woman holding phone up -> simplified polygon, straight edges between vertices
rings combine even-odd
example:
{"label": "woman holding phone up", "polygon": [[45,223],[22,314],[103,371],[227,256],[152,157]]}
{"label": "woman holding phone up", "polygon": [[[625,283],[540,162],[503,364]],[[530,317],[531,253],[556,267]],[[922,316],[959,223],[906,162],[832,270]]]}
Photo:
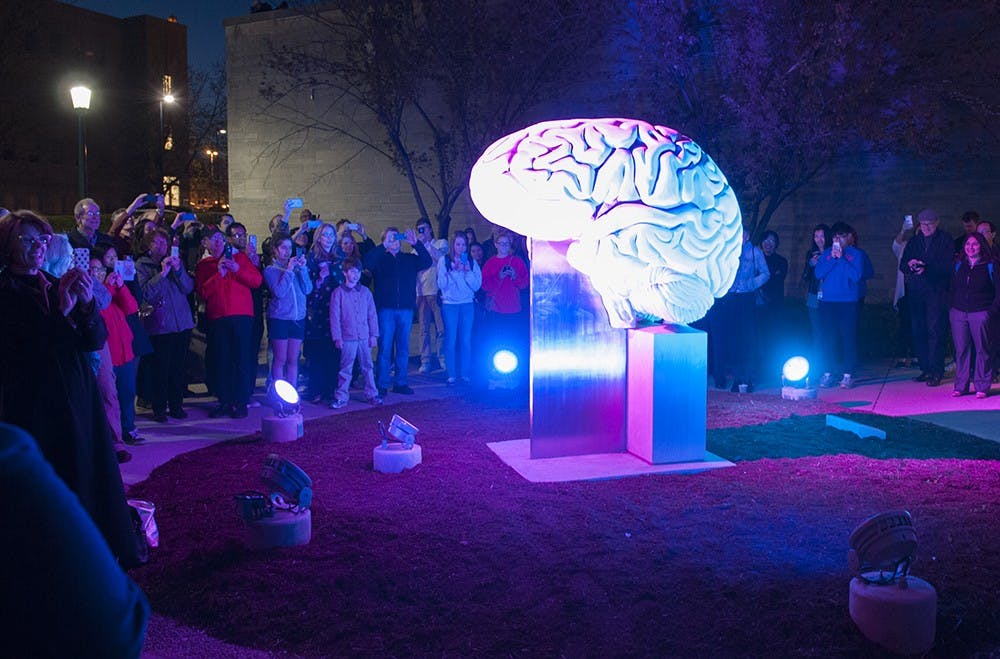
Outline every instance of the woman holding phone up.
{"label": "woman holding phone up", "polygon": [[159,228],[144,236],[141,245],[142,255],[136,263],[136,279],[150,311],[142,320],[153,346],[149,370],[150,401],[153,411],[153,420],[162,423],[167,421],[167,416],[183,420],[187,415],[183,408],[183,399],[187,384],[185,377],[185,365],[194,321],[188,297],[194,288],[194,282],[181,261],[179,246],[172,245],[167,231]]}
{"label": "woman holding phone up", "polygon": [[271,371],[271,381],[283,380],[296,386],[298,378],[298,364],[300,347],[305,336],[307,295],[314,290],[304,255],[294,256],[291,235],[275,235],[274,242],[274,261],[264,271],[264,279],[270,294],[267,308],[268,334],[273,356]]}
{"label": "woman holding phone up", "polygon": [[309,277],[312,284],[312,291],[308,296],[304,348],[309,381],[307,399],[317,404],[332,400],[337,383],[336,377],[339,370],[340,354],[332,340],[330,332],[330,299],[333,292],[344,280],[340,259],[336,251],[337,236],[335,226],[329,223],[323,223],[315,230],[315,239],[306,259]]}
{"label": "woman holding phone up", "polygon": [[[472,371],[471,340],[474,317],[474,298],[482,283],[482,274],[477,263],[469,257],[468,240],[464,232],[455,231],[448,252],[440,257],[437,266],[437,284],[441,295],[444,330],[444,350],[448,385],[454,385],[458,375],[465,384],[471,381],[469,375]],[[456,363],[456,342],[460,359],[461,370]]]}

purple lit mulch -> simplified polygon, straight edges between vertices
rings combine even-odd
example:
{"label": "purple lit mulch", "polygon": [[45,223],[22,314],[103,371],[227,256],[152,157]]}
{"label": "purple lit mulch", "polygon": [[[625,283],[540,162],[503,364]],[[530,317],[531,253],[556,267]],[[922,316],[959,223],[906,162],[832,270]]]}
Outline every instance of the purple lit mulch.
{"label": "purple lit mulch", "polygon": [[[921,549],[912,573],[935,585],[940,601],[934,657],[1000,654],[1000,463],[992,460],[876,459],[849,454],[754,460],[700,474],[557,484],[529,484],[499,461],[485,443],[528,436],[527,412],[451,399],[394,405],[308,422],[304,438],[292,444],[230,443],[179,456],[153,474],[134,494],[155,501],[162,543],[150,564],[134,573],[157,611],[236,645],[315,656],[881,656],[881,651],[859,635],[848,615],[847,537],[855,525],[872,513],[904,507],[913,513]],[[257,487],[262,460],[275,451],[299,464],[314,480],[313,537],[307,546],[254,553],[244,549],[231,495]],[[715,429],[780,420],[785,431],[799,422],[815,436],[816,417],[789,417],[838,410],[824,403],[788,404],[776,398],[710,393],[709,422]],[[395,411],[421,428],[424,464],[398,476],[371,471],[375,419],[388,419]],[[933,441],[941,429],[920,424],[905,431]]]}

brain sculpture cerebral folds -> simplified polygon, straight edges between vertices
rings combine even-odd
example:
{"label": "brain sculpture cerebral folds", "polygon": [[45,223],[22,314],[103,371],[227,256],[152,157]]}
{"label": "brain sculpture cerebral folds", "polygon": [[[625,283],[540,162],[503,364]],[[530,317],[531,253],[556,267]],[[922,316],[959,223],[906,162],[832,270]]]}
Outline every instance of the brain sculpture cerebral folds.
{"label": "brain sculpture cerebral folds", "polygon": [[498,140],[485,151],[471,171],[470,190],[475,205],[489,221],[535,239],[571,242],[566,253],[570,265],[587,276],[602,299],[613,327],[634,327],[642,317],[689,324],[704,316],[716,298],[725,294],[735,278],[742,241],[741,217],[737,201],[723,173],[694,141],[669,128],[631,119],[573,119],[540,123]]}

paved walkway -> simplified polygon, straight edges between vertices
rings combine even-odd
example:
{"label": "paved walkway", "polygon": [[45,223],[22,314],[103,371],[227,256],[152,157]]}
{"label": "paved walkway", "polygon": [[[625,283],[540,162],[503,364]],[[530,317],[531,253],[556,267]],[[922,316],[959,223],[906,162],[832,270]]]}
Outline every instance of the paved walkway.
{"label": "paved walkway", "polygon": [[[894,368],[890,361],[868,365],[855,376],[856,386],[851,389],[832,388],[819,390],[819,399],[837,403],[853,411],[871,412],[888,416],[907,416],[994,441],[1000,442],[1000,384],[994,384],[989,399],[977,399],[971,395],[953,398],[953,371],[946,372],[944,381],[938,387],[928,387],[924,382],[914,382],[912,378],[920,374],[918,369]],[[763,389],[759,395],[779,395],[779,389]]]}
{"label": "paved walkway", "polygon": [[[139,410],[136,421],[138,429],[146,440],[142,445],[127,447],[133,458],[120,466],[124,483],[131,485],[145,480],[155,468],[167,462],[177,455],[224,441],[254,433],[261,429],[261,418],[274,414],[263,393],[258,393],[253,398],[260,406],[250,407],[248,417],[243,419],[220,418],[216,419],[209,418],[208,413],[216,404],[214,397],[185,398],[185,410],[189,416],[183,420],[170,419],[165,425],[153,422],[149,411]],[[392,416],[392,403],[437,399],[461,394],[463,387],[448,387],[443,380],[443,371],[427,376],[419,375],[414,371],[409,374],[409,384],[415,390],[413,395],[388,394],[384,407],[386,426]],[[336,410],[328,408],[326,404],[320,405],[302,401],[301,412],[305,420],[369,408],[359,391],[351,390],[352,400],[346,407]],[[204,392],[204,385],[196,385],[191,389]],[[379,443],[373,430],[372,445]]]}
{"label": "paved walkway", "polygon": [[[979,401],[973,396],[951,397],[952,381],[949,373],[941,386],[931,387],[911,380],[920,372],[914,369],[896,369],[888,362],[868,366],[857,374],[855,387],[851,389],[820,389],[819,398],[843,405],[848,410],[871,412],[891,416],[908,416],[973,435],[1000,442],[1000,384],[994,385],[992,397]],[[146,479],[154,469],[177,455],[219,442],[257,432],[261,426],[261,418],[272,413],[262,393],[254,397],[262,406],[250,409],[247,419],[210,419],[207,412],[214,406],[214,399],[205,397],[185,400],[189,417],[183,421],[171,420],[166,424],[152,423],[149,412],[138,414],[137,424],[146,441],[143,445],[129,448],[134,458],[121,466],[124,482],[134,484]],[[391,415],[392,403],[436,399],[461,394],[462,389],[444,385],[441,373],[424,376],[412,372],[409,383],[415,391],[415,395],[407,396],[390,393],[385,407],[387,422]],[[349,412],[368,407],[359,399],[359,392],[352,391],[354,398],[349,405],[339,410],[303,402],[302,413],[306,420],[324,416]],[[763,388],[752,396],[780,395],[778,388]]]}

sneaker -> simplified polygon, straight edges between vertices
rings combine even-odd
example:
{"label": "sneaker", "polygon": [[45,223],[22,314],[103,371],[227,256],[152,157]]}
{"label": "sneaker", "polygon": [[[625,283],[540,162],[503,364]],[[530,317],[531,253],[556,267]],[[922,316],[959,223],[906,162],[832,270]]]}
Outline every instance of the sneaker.
{"label": "sneaker", "polygon": [[975,395],[976,400],[977,399],[984,399],[988,397],[988,392],[982,391],[977,391]]}
{"label": "sneaker", "polygon": [[450,378],[447,378],[446,383],[448,386],[454,386],[456,383],[456,378],[452,377],[448,377]]}
{"label": "sneaker", "polygon": [[383,400],[377,396],[367,398],[366,402],[371,405],[376,406],[383,404]]}
{"label": "sneaker", "polygon": [[145,438],[141,437],[138,432],[138,431],[134,429],[125,434],[123,438],[123,442],[128,445],[132,445],[132,446],[141,444],[145,442]]}
{"label": "sneaker", "polygon": [[833,386],[832,374],[826,371],[821,378],[819,385],[822,388],[829,388]]}
{"label": "sneaker", "polygon": [[464,376],[460,378],[460,379],[463,384],[467,384],[471,383],[471,379],[468,377],[464,377]]}
{"label": "sneaker", "polygon": [[851,374],[845,373],[842,378],[839,385],[840,387],[845,389],[849,389],[853,387],[853,379]]}
{"label": "sneaker", "polygon": [[329,409],[339,409],[344,407],[348,404],[348,400],[335,400],[329,404]]}
{"label": "sneaker", "polygon": [[425,363],[420,366],[418,370],[418,373],[423,374],[429,374],[432,370],[430,365],[429,363]]}
{"label": "sneaker", "polygon": [[131,453],[126,450],[122,449],[116,451],[116,458],[118,463],[121,464],[130,461],[132,457]]}
{"label": "sneaker", "polygon": [[259,400],[253,399],[248,403],[247,407],[250,408],[257,408],[261,407],[261,404]]}
{"label": "sneaker", "polygon": [[136,407],[143,409],[152,409],[152,404],[146,399],[140,397],[136,399]]}
{"label": "sneaker", "polygon": [[168,423],[167,415],[163,413],[154,413],[152,417],[152,421],[159,423]]}
{"label": "sneaker", "polygon": [[406,385],[395,385],[392,390],[392,392],[406,395],[410,395],[414,394],[414,390]]}
{"label": "sneaker", "polygon": [[937,375],[933,375],[928,377],[926,381],[926,385],[930,387],[936,387],[940,385],[942,381],[942,377]]}
{"label": "sneaker", "polygon": [[952,391],[951,396],[954,397],[960,397],[966,394],[968,392],[966,392],[956,389]]}
{"label": "sneaker", "polygon": [[231,418],[237,419],[248,418],[248,411],[247,406],[240,406],[238,405],[231,409]]}

